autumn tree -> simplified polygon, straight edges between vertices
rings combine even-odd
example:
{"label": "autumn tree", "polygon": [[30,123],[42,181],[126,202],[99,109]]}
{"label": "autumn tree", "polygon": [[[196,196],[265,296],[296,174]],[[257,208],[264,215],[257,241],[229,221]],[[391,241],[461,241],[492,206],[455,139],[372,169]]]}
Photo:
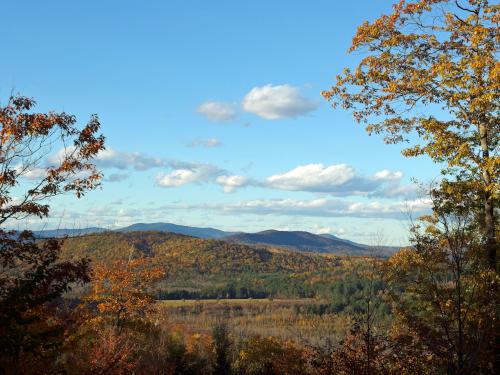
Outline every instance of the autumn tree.
{"label": "autumn tree", "polygon": [[497,234],[496,230],[499,186],[498,171],[500,164],[498,149],[500,133],[499,109],[500,85],[500,64],[498,60],[500,37],[498,30],[500,4],[486,0],[401,0],[395,5],[392,13],[361,25],[354,36],[350,51],[365,54],[355,69],[345,69],[331,89],[321,94],[334,105],[352,110],[357,121],[365,124],[368,133],[383,134],[387,143],[411,142],[403,152],[405,156],[428,155],[433,161],[444,164],[443,173],[449,177],[443,183],[443,188],[458,194],[465,190],[475,192],[485,248],[483,256],[491,269],[496,270]]}
{"label": "autumn tree", "polygon": [[354,275],[359,285],[359,293],[354,294],[355,308],[348,312],[351,325],[349,331],[341,341],[339,346],[333,350],[329,359],[326,363],[330,363],[331,369],[330,374],[356,374],[373,375],[386,373],[387,361],[385,354],[387,350],[386,330],[389,325],[385,318],[388,314],[388,306],[384,300],[385,284],[382,279],[383,261],[381,257],[384,240],[381,234],[378,234],[369,252],[370,256],[361,263],[357,263],[352,259],[347,260],[350,264],[350,274]]}
{"label": "autumn tree", "polygon": [[[153,364],[143,364],[142,357],[152,361],[151,355],[160,348],[153,348],[151,343],[155,343],[159,332],[152,319],[155,302],[153,284],[165,276],[162,269],[153,265],[148,257],[125,259],[105,263],[96,263],[92,265],[90,291],[82,297],[84,304],[79,306],[80,323],[78,329],[69,336],[65,344],[65,367],[70,373],[95,374],[126,374],[135,372],[142,366],[149,369]],[[158,373],[157,369],[151,373]]]}
{"label": "autumn tree", "polygon": [[145,320],[147,312],[154,306],[155,300],[154,292],[151,288],[157,282],[165,276],[163,269],[151,264],[150,259],[143,257],[126,260],[118,260],[108,265],[101,263],[93,264],[90,293],[83,298],[91,308],[95,306],[94,319],[95,323],[101,322],[110,324],[120,329],[124,326],[133,323],[137,323]]}
{"label": "autumn tree", "polygon": [[250,338],[239,352],[234,366],[236,374],[249,375],[272,375],[276,374],[289,375],[307,375],[312,373],[309,362],[312,357],[312,353],[310,351],[300,347],[290,341],[283,341],[274,337],[263,338],[257,336]]}
{"label": "autumn tree", "polygon": [[231,375],[231,358],[230,360],[232,345],[232,341],[231,339],[228,325],[224,322],[220,322],[212,329],[212,334],[214,342],[215,361],[214,368],[214,375]]}
{"label": "autumn tree", "polygon": [[479,226],[467,204],[454,201],[454,195],[438,190],[432,192],[433,214],[422,218],[421,223],[413,225],[411,238],[413,246],[392,256],[387,265],[386,277],[390,286],[389,290],[393,299],[396,324],[403,328],[393,335],[394,356],[399,358],[401,363],[407,362],[408,353],[417,354],[421,364],[428,362],[437,373],[443,373],[460,375],[469,374],[491,374],[498,373],[498,359],[495,350],[495,342],[498,331],[498,297],[495,289],[499,281],[498,274],[485,269],[477,254],[481,252],[483,247]]}
{"label": "autumn tree", "polygon": [[[11,225],[17,220],[33,217],[44,218],[49,215],[48,199],[62,193],[73,193],[78,197],[99,185],[100,173],[92,163],[92,159],[104,148],[104,137],[98,134],[100,126],[97,116],[93,115],[87,125],[82,128],[77,127],[75,116],[64,113],[38,113],[34,111],[35,100],[20,96],[12,96],[6,104],[0,107],[0,226]],[[88,281],[88,261],[59,261],[60,240],[37,241],[30,231],[18,232],[0,227],[0,370],[6,371],[6,367],[15,372],[15,363],[19,363],[21,355],[37,353],[47,356],[48,348],[55,345],[55,341],[51,338],[58,327],[53,323],[57,320],[50,315],[47,305],[68,290],[71,283]],[[58,146],[60,151],[55,153]]]}

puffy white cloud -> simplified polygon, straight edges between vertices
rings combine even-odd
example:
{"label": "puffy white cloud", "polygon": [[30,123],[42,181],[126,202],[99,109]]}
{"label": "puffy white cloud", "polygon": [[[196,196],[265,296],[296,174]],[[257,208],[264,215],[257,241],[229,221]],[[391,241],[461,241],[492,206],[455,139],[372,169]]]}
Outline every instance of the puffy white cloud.
{"label": "puffy white cloud", "polygon": [[[270,176],[262,180],[258,180],[239,175],[230,175],[225,171],[215,168],[214,179],[205,179],[204,182],[213,182],[222,186],[225,192],[233,192],[242,187],[250,186],[280,190],[322,193],[338,196],[356,196],[388,198],[399,197],[411,198],[416,196],[417,188],[413,185],[401,185],[401,179],[403,175],[400,171],[385,170],[368,177],[360,175],[353,167],[345,164],[335,164],[327,166],[322,164],[309,164],[300,166],[288,171]],[[194,169],[189,167],[185,168],[180,160],[175,162],[169,161],[169,165],[174,169]]]}
{"label": "puffy white cloud", "polygon": [[345,164],[341,164],[326,166],[322,164],[307,164],[309,165],[299,166],[285,173],[273,175],[267,178],[267,186],[284,190],[310,191],[319,192],[330,192],[335,187],[343,185],[354,178],[356,174],[353,168]]}
{"label": "puffy white cloud", "polygon": [[236,175],[228,176],[225,175],[217,177],[216,182],[218,184],[223,186],[223,188],[224,192],[228,193],[232,193],[233,192],[238,188],[242,187],[248,184],[249,183],[249,179],[244,176]]}
{"label": "puffy white cloud", "polygon": [[320,164],[307,164],[283,173],[272,175],[260,184],[254,183],[254,185],[267,187],[282,190],[299,191],[321,193],[325,193],[337,196],[358,196],[392,198],[393,197],[403,197],[410,198],[416,196],[417,188],[415,185],[404,185],[400,183],[404,173],[398,171],[382,170],[371,176],[364,176],[360,174],[351,166],[344,164],[335,164],[327,166]]}
{"label": "puffy white cloud", "polygon": [[[402,185],[403,172],[399,171],[393,171],[386,169],[377,172],[370,176],[360,175],[353,167],[346,164],[339,164],[325,165],[320,163],[300,165],[288,171],[275,174],[263,179],[258,180],[239,175],[234,175],[216,166],[203,163],[186,162],[181,160],[153,157],[143,153],[118,151],[112,148],[108,148],[99,153],[93,161],[98,168],[109,169],[145,171],[154,168],[170,168],[171,172],[158,174],[156,178],[158,186],[169,187],[181,186],[193,183],[214,183],[222,186],[225,192],[229,193],[246,186],[251,186],[281,190],[296,191],[331,194],[337,196],[359,196],[389,198],[400,197],[410,198],[416,196],[418,188],[414,185]],[[218,139],[199,139],[192,142],[191,146],[215,147],[221,143]],[[42,167],[22,172],[25,179],[37,179],[44,176],[45,171]],[[52,164],[58,162],[67,153],[71,152],[72,148],[66,148],[51,156],[48,160]],[[113,173],[104,181],[123,181],[127,176],[122,173]]]}
{"label": "puffy white cloud", "polygon": [[403,173],[399,171],[392,171],[385,169],[380,171],[379,171],[374,174],[374,179],[379,180],[387,180],[385,181],[399,180],[403,177]]}
{"label": "puffy white cloud", "polygon": [[218,147],[222,145],[221,141],[215,138],[212,138],[208,139],[195,139],[186,146],[191,147],[200,147],[211,148]]}
{"label": "puffy white cloud", "polygon": [[294,118],[308,113],[315,110],[318,106],[318,103],[303,96],[297,88],[287,84],[281,85],[268,85],[259,87],[255,87],[246,94],[242,102],[242,106],[245,111],[253,113],[265,119],[272,120],[286,118]]}
{"label": "puffy white cloud", "polygon": [[198,163],[193,163],[178,161],[170,161],[169,165],[173,170],[168,173],[159,173],[156,177],[156,181],[159,186],[168,188],[171,187],[178,187],[193,183],[201,183],[214,181],[217,176],[224,172],[217,167],[208,164]]}
{"label": "puffy white cloud", "polygon": [[206,117],[209,120],[215,122],[225,122],[233,120],[236,118],[236,110],[234,106],[230,104],[226,103],[211,101],[207,101],[198,106],[197,111],[199,113]]}
{"label": "puffy white cloud", "polygon": [[156,179],[159,186],[166,187],[176,187],[185,185],[191,183],[200,181],[202,177],[201,172],[197,171],[182,169],[178,169],[180,170],[175,170],[167,174],[159,174]]}

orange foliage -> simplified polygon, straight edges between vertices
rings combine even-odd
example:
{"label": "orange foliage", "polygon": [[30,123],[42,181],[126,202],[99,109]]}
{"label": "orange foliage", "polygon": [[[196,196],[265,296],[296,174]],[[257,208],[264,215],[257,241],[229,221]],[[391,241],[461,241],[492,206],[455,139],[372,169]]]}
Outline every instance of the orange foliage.
{"label": "orange foliage", "polygon": [[144,319],[145,315],[155,302],[151,287],[157,281],[165,277],[165,273],[160,267],[152,267],[148,258],[139,258],[126,261],[122,260],[118,260],[110,265],[97,264],[93,267],[92,276],[91,290],[90,294],[85,297],[85,301],[92,306],[96,306],[98,313],[93,319],[95,322],[104,321],[118,325],[118,326],[127,321],[139,321]]}

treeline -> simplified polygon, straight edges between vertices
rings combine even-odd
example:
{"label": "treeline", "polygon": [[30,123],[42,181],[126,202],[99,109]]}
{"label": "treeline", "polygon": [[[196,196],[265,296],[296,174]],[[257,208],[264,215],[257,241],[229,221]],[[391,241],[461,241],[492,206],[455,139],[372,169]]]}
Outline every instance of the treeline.
{"label": "treeline", "polygon": [[[199,290],[179,290],[167,291],[159,290],[156,295],[159,300],[191,300],[214,299],[243,299],[252,298],[256,299],[269,298],[317,298],[322,301],[330,301],[326,303],[312,304],[298,307],[298,312],[319,315],[341,313],[358,313],[364,309],[364,294],[370,281],[354,273],[348,275],[343,279],[337,280],[331,283],[307,283],[307,280],[293,279],[293,284],[285,274],[261,279],[270,283],[263,282],[259,289],[253,289],[251,279],[244,279],[237,283],[231,281],[229,285]],[[377,305],[378,313],[386,317],[390,317],[390,304],[381,301]],[[375,280],[372,287],[374,294],[378,296],[387,287],[382,280]]]}

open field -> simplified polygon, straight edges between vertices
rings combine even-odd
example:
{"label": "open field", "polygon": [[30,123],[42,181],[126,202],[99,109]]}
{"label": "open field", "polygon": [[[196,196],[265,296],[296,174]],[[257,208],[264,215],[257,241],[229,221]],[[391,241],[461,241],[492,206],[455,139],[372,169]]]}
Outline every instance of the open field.
{"label": "open field", "polygon": [[200,306],[208,308],[215,306],[246,306],[251,305],[288,306],[310,304],[317,304],[323,301],[317,299],[311,298],[283,299],[273,299],[267,298],[257,299],[245,298],[247,299],[240,298],[242,299],[211,299],[185,300],[164,300],[157,303],[169,307],[183,307]]}
{"label": "open field", "polygon": [[339,337],[343,337],[348,326],[347,317],[343,314],[310,314],[307,308],[313,305],[319,306],[327,301],[310,298],[303,299],[243,299],[187,300],[171,300],[158,302],[158,311],[173,325],[195,332],[211,332],[214,326],[221,322],[228,324],[236,340],[241,340],[256,335],[265,337],[274,336],[286,339],[291,339],[302,344],[318,346],[337,342]]}

